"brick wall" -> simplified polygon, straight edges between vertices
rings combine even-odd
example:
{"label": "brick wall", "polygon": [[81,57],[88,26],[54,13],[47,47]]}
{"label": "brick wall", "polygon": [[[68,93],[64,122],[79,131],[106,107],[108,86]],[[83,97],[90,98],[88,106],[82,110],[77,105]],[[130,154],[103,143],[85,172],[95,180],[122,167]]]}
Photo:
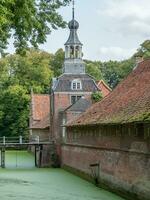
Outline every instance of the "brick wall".
{"label": "brick wall", "polygon": [[[71,93],[73,94],[67,93],[63,93],[59,92],[61,93],[54,93],[54,114],[55,115],[51,116],[51,124],[53,128],[54,129],[50,131],[53,132],[54,136],[56,140],[61,140],[62,131],[62,127],[61,126],[63,123],[63,119],[64,115],[63,111],[71,105],[71,96],[74,95],[82,95],[80,96],[84,95],[86,99],[88,96],[89,98],[89,94],[79,93]],[[73,112],[66,112],[66,116],[65,117],[67,121],[73,120],[76,116],[77,113]]]}
{"label": "brick wall", "polygon": [[[96,163],[100,163],[100,182],[116,192],[126,195],[127,198],[144,200],[150,200],[150,133],[150,127],[148,124],[142,129],[133,125],[133,126],[114,127],[104,128],[93,127],[86,129],[68,129],[68,136],[65,143],[62,147],[62,165],[67,166],[85,173],[90,176],[91,174],[90,164]],[[110,134],[112,129],[112,135]]]}
{"label": "brick wall", "polygon": [[49,133],[50,135],[49,130],[50,129],[32,129],[32,137],[36,136],[34,137],[38,136],[42,139],[43,139],[49,138]]}
{"label": "brick wall", "polygon": [[53,130],[54,136],[56,140],[60,140],[62,127],[61,128],[63,118],[62,111],[68,107],[70,106],[70,95],[68,94],[63,94],[59,93],[61,94],[55,94],[54,97],[54,107],[55,111],[54,109],[53,123],[52,121],[53,125]]}

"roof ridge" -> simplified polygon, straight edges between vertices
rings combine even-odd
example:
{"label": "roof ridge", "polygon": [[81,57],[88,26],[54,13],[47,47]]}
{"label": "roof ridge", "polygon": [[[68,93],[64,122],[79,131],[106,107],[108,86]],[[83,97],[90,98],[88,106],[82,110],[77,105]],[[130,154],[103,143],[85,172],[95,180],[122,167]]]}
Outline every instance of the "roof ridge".
{"label": "roof ridge", "polygon": [[150,112],[150,101],[149,103],[150,92],[149,88],[150,82],[150,59],[148,59],[138,64],[137,68],[130,73],[127,77],[123,79],[111,93],[99,102],[95,104],[91,107],[83,114],[78,118],[72,122],[67,124],[67,126],[80,126],[96,124],[115,124],[130,123],[139,121],[143,121],[144,122],[149,120],[150,122],[150,118],[146,117],[148,112]]}
{"label": "roof ridge", "polygon": [[108,89],[111,91],[113,90],[107,85],[103,79],[102,79],[100,80],[99,80],[98,84],[96,85],[98,85],[102,82],[107,88]]}

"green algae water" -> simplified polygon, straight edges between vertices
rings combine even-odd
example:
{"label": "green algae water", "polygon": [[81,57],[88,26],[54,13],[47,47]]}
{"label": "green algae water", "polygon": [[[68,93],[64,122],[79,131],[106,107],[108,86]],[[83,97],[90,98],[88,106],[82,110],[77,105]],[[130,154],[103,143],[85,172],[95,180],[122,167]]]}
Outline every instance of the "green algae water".
{"label": "green algae water", "polygon": [[123,200],[123,198],[117,196],[102,189],[96,187],[90,183],[61,169],[38,169],[34,167],[34,157],[30,153],[24,152],[10,151],[6,153],[6,169],[0,169],[0,199],[3,200]]}

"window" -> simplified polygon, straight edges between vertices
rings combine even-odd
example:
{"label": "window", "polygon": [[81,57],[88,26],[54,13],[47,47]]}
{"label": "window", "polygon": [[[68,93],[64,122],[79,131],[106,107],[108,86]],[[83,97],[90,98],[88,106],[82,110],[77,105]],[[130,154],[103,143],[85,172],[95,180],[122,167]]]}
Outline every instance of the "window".
{"label": "window", "polygon": [[77,79],[76,79],[72,81],[71,88],[73,90],[81,90],[82,88],[81,80]]}
{"label": "window", "polygon": [[71,96],[71,104],[74,104],[76,101],[76,96]]}
{"label": "window", "polygon": [[82,96],[77,96],[77,100],[79,100],[81,97]]}
{"label": "window", "polygon": [[75,50],[75,58],[79,58],[79,47],[77,46]]}
{"label": "window", "polygon": [[77,90],[80,90],[81,88],[81,83],[79,82],[77,82]]}
{"label": "window", "polygon": [[70,49],[70,58],[74,58],[74,46],[71,46]]}
{"label": "window", "polygon": [[71,96],[71,104],[73,104],[81,98],[81,96]]}
{"label": "window", "polygon": [[73,86],[73,90],[76,90],[76,83],[74,81]]}

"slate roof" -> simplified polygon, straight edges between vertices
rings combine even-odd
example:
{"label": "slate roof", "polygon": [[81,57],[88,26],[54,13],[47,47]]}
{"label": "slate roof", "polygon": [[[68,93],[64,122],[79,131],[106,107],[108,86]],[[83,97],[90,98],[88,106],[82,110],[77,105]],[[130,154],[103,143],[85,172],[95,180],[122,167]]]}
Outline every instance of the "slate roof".
{"label": "slate roof", "polygon": [[76,103],[68,107],[65,111],[78,112],[84,112],[92,105],[92,101],[89,97],[88,99],[86,98],[82,98],[84,97],[80,98],[77,102],[76,100]]}
{"label": "slate roof", "polygon": [[68,24],[68,26],[70,30],[70,34],[68,39],[66,43],[64,44],[67,45],[74,45],[74,44],[78,45],[82,45],[82,44],[79,39],[77,34],[77,30],[79,27],[79,23],[74,19],[72,19]]}
{"label": "slate roof", "polygon": [[99,90],[95,82],[92,77],[87,74],[74,75],[68,74],[64,74],[58,78],[57,81],[54,91],[57,92],[74,92],[71,88],[71,82],[75,79],[80,79],[82,83],[82,90],[78,90],[80,93],[80,91],[83,92],[83,91],[86,92],[90,92],[97,91]]}
{"label": "slate roof", "polygon": [[97,103],[92,106],[82,115],[74,121],[71,123],[67,125],[70,126],[83,126],[87,125],[106,124],[120,124],[136,122],[150,122],[150,60],[146,60],[138,64],[137,68],[132,71],[131,74],[129,74],[127,78],[122,81],[112,92],[101,101]]}
{"label": "slate roof", "polygon": [[82,44],[79,39],[76,31],[75,30],[71,30],[70,33],[69,37],[66,43],[64,44],[67,45],[74,45],[74,44],[78,45],[82,45]]}
{"label": "slate roof", "polygon": [[31,99],[31,121],[30,128],[37,129],[42,129],[46,128],[50,126],[50,122],[49,118],[50,112],[50,97],[49,95],[33,94],[32,94]]}

